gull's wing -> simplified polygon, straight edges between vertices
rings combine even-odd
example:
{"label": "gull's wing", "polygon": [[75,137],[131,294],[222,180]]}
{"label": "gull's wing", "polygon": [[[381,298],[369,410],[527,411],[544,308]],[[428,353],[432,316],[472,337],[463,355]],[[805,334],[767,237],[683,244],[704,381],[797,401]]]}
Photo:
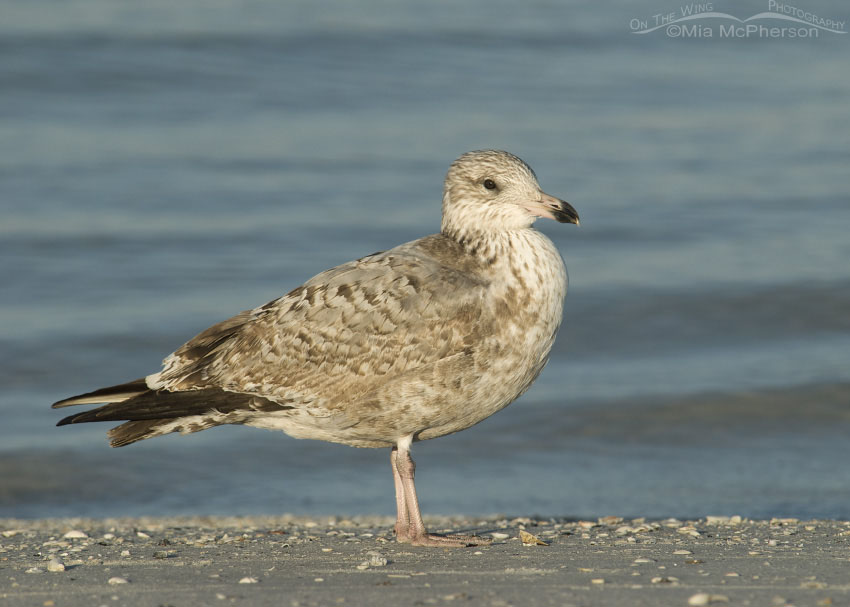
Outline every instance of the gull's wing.
{"label": "gull's wing", "polygon": [[212,387],[259,396],[287,407],[298,406],[337,408],[410,371],[469,351],[473,335],[481,330],[482,300],[488,283],[466,267],[457,267],[456,244],[436,235],[333,268],[320,274],[284,296],[261,307],[241,313],[202,332],[164,360],[163,371],[147,378],[150,387],[170,391],[201,390]]}

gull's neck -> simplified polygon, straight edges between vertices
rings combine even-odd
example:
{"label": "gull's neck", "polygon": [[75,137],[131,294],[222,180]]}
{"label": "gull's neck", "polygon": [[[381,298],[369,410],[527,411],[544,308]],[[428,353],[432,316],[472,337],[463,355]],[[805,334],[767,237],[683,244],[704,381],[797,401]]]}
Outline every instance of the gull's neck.
{"label": "gull's neck", "polygon": [[457,229],[451,226],[446,226],[440,231],[443,235],[458,243],[467,254],[478,259],[485,265],[491,265],[504,258],[510,254],[512,235],[516,230],[508,230],[492,231],[473,228]]}

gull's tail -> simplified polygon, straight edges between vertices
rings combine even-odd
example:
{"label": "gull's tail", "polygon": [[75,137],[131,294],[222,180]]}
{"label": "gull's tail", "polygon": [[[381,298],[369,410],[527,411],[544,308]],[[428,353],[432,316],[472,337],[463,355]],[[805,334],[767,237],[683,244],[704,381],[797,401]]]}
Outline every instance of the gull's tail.
{"label": "gull's tail", "polygon": [[58,422],[57,426],[80,423],[107,421],[123,421],[126,422],[108,431],[111,446],[120,447],[145,439],[173,432],[189,433],[228,423],[243,423],[252,413],[286,410],[294,407],[279,404],[257,395],[231,392],[215,387],[173,392],[149,389],[143,378],[127,383],[109,387],[59,401],[51,406],[55,408],[83,404],[106,403],[99,407],[68,416]]}

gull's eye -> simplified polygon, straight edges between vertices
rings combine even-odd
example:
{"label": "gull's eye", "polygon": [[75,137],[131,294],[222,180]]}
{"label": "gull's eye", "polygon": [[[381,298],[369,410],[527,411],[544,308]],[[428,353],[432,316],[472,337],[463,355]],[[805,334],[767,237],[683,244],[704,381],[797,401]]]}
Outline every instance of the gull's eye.
{"label": "gull's eye", "polygon": [[491,179],[485,179],[483,183],[484,187],[489,190],[493,190],[497,188],[497,186],[495,182]]}

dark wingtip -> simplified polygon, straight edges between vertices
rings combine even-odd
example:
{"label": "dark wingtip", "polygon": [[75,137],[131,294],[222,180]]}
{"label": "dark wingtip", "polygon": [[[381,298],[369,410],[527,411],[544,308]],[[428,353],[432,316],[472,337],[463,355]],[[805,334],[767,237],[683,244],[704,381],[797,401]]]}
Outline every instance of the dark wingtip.
{"label": "dark wingtip", "polygon": [[70,397],[72,398],[63,399],[59,401],[54,402],[50,407],[54,409],[63,407],[68,402],[73,400],[78,397]]}
{"label": "dark wingtip", "polygon": [[68,416],[64,418],[57,422],[56,426],[62,426],[71,424],[76,423],[76,418],[80,417],[80,414]]}
{"label": "dark wingtip", "polygon": [[103,388],[90,392],[63,399],[52,404],[50,408],[59,408],[81,404],[111,403],[116,396],[121,396],[120,400],[124,400],[138,394],[148,391],[145,378],[140,378],[133,381]]}

